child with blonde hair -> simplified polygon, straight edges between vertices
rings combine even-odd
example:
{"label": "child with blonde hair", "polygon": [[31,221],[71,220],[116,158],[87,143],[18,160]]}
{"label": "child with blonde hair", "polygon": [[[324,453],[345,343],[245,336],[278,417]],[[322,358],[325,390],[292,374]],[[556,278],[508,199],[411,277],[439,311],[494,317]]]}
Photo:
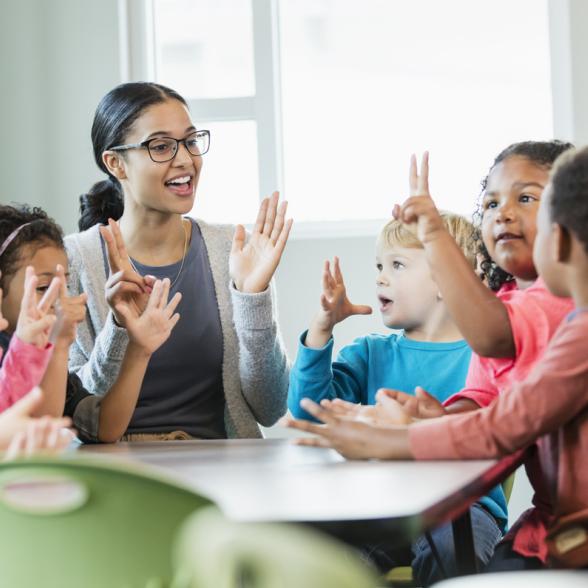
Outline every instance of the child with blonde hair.
{"label": "child with blonde hair", "polygon": [[[335,258],[332,271],[329,262],[325,263],[323,274],[323,291],[318,312],[307,331],[301,335],[297,358],[290,374],[289,409],[296,418],[312,419],[299,403],[305,397],[317,402],[339,399],[356,404],[360,418],[372,418],[377,389],[384,387],[394,388],[413,395],[416,385],[425,386],[441,403],[463,387],[470,362],[471,351],[448,311],[427,263],[425,250],[413,227],[392,219],[384,227],[377,241],[376,252],[376,291],[383,322],[387,327],[401,331],[386,335],[374,334],[359,338],[341,350],[336,360],[332,361],[334,326],[350,316],[370,314],[372,310],[369,306],[352,304],[347,295],[339,260]],[[472,516],[478,558],[483,565],[487,562],[506,525],[506,502],[501,488],[497,487],[472,508]],[[468,260],[472,276],[476,266],[476,241],[474,226],[461,216],[446,212],[440,214],[444,226]],[[413,544],[413,568],[417,579],[441,577],[429,544],[423,536]],[[451,527],[447,525],[433,532],[433,539],[448,571],[455,567],[455,560]],[[400,563],[398,552],[388,553],[378,548],[370,548],[369,557],[384,570]]]}

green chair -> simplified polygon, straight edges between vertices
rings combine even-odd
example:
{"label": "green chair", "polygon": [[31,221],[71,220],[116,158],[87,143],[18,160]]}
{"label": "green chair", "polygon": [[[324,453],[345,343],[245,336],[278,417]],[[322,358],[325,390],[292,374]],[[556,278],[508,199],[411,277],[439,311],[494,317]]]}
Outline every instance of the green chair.
{"label": "green chair", "polygon": [[[413,576],[411,566],[399,566],[394,568],[393,568],[384,575],[383,580],[386,586],[401,588],[414,588],[416,585]],[[511,496],[515,478],[515,471],[502,482],[502,486],[507,505]]]}
{"label": "green chair", "polygon": [[212,504],[209,500],[144,468],[103,459],[75,458],[24,460],[0,464],[0,585],[13,588],[23,587],[66,588],[72,587],[97,588],[168,588],[172,578],[172,559],[171,546],[181,524],[193,511]]}
{"label": "green chair", "polygon": [[190,517],[180,534],[175,548],[176,575],[172,588],[375,588],[377,584],[376,578],[360,561],[356,554],[334,540],[311,529],[296,525],[264,523],[236,523],[227,521],[217,511],[206,509]]}

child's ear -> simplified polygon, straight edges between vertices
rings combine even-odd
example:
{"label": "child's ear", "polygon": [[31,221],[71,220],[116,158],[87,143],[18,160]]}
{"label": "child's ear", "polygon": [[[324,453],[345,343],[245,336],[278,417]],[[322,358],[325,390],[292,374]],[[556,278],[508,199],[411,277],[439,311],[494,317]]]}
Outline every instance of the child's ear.
{"label": "child's ear", "polygon": [[119,153],[112,151],[105,151],[102,155],[102,160],[105,165],[111,174],[119,180],[119,181],[127,178],[124,163],[122,157]]}
{"label": "child's ear", "polygon": [[553,223],[552,227],[553,235],[553,252],[552,250],[553,259],[559,263],[567,263],[569,260],[571,255],[572,243],[571,235],[567,229],[559,224]]}

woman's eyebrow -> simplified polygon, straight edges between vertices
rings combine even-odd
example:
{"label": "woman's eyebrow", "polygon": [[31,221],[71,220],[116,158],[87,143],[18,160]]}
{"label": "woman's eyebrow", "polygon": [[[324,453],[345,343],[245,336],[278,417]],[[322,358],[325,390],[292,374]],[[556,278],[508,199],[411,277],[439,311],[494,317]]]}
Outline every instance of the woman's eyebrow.
{"label": "woman's eyebrow", "polygon": [[[171,132],[169,131],[156,131],[147,136],[148,137],[144,140],[148,140],[156,136],[170,136]],[[193,126],[189,126],[184,132],[184,134],[191,132],[196,130],[197,129]]]}

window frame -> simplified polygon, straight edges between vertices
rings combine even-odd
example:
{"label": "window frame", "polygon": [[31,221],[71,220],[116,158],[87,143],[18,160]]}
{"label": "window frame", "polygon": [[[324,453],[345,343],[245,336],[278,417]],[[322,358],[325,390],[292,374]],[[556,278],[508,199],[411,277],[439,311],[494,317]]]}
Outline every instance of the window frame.
{"label": "window frame", "polygon": [[[254,59],[255,95],[226,98],[192,99],[188,101],[189,107],[199,113],[198,123],[214,122],[251,121],[256,122],[257,130],[259,200],[277,190],[286,198],[283,155],[281,97],[279,0],[249,0],[251,4]],[[156,38],[154,16],[154,0],[118,0],[119,20],[119,41],[121,81],[156,80]],[[549,38],[554,137],[573,137],[574,115],[570,106],[573,81],[570,74],[571,60],[569,34],[570,7],[563,11],[559,0],[548,0]],[[389,219],[363,219],[342,221],[310,221],[294,223],[290,239],[336,238],[346,236],[371,236]]]}

